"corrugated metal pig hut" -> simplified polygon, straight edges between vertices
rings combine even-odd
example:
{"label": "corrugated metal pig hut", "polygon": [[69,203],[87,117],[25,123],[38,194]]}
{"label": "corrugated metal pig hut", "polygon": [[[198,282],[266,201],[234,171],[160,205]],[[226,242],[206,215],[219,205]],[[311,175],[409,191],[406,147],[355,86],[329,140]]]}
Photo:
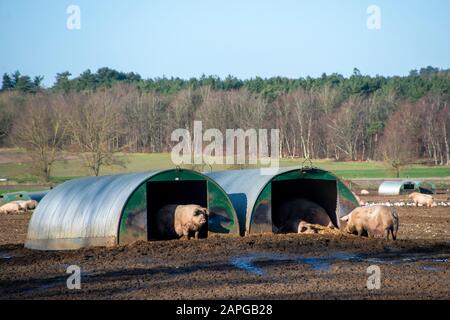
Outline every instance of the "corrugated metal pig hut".
{"label": "corrugated metal pig hut", "polygon": [[229,195],[238,216],[241,235],[256,233],[272,232],[278,228],[277,224],[283,223],[277,217],[279,207],[286,201],[296,198],[302,198],[315,202],[325,209],[334,225],[339,227],[340,223],[339,218],[347,214],[357,207],[358,203],[351,191],[336,176],[329,172],[316,168],[288,168],[280,169],[277,174],[269,175],[262,175],[260,169],[224,171],[212,172],[206,174],[215,180]]}
{"label": "corrugated metal pig hut", "polygon": [[45,250],[55,250],[74,249],[90,246],[110,246],[129,243],[136,240],[155,240],[156,214],[161,207],[168,204],[197,204],[208,208],[210,212],[208,222],[200,233],[203,238],[210,233],[218,233],[239,234],[238,220],[234,209],[225,191],[209,177],[191,170],[174,169],[163,171],[83,178],[65,182],[49,192],[42,200],[33,214],[29,226],[25,246],[32,249]]}
{"label": "corrugated metal pig hut", "polygon": [[13,201],[22,200],[35,200],[39,202],[48,192],[50,190],[44,190],[46,191],[25,192],[16,192],[8,193],[0,195],[0,203],[5,203]]}
{"label": "corrugated metal pig hut", "polygon": [[394,181],[385,181],[380,184],[378,191],[379,195],[401,195],[408,194],[414,192],[418,192],[426,194],[435,194],[435,185],[431,182],[422,181],[416,180],[417,181],[409,180],[396,180]]}

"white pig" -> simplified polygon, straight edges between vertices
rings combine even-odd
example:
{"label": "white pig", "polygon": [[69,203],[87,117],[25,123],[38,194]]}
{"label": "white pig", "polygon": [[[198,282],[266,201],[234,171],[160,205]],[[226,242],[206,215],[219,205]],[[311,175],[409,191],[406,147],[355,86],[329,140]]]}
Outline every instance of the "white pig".
{"label": "white pig", "polygon": [[359,207],[355,209],[349,214],[341,218],[341,221],[346,222],[346,225],[344,229],[345,232],[361,236],[366,234],[371,237],[378,236],[384,236],[385,232],[387,232],[386,238],[389,239],[389,234],[392,235],[393,240],[396,240],[398,231],[399,221],[397,213],[393,207],[379,206],[363,207]]}
{"label": "white pig", "polygon": [[163,239],[185,237],[189,240],[193,233],[195,238],[198,238],[199,232],[202,227],[207,221],[207,217],[209,213],[207,208],[204,208],[198,205],[192,204],[187,205],[167,205],[160,209],[157,214],[157,226],[158,236]]}
{"label": "white pig", "polygon": [[413,200],[416,206],[420,204],[421,205],[425,205],[428,207],[432,207],[433,203],[433,197],[430,195],[423,194],[416,192],[414,192],[409,195],[408,196],[409,199]]}
{"label": "white pig", "polygon": [[20,209],[20,208],[19,204],[15,203],[9,203],[2,205],[0,208],[0,214],[12,214],[19,213]]}
{"label": "white pig", "polygon": [[18,205],[20,210],[26,211],[28,210],[27,201],[25,200],[19,200],[10,202],[11,203],[17,204]]}
{"label": "white pig", "polygon": [[19,205],[20,210],[26,211],[35,209],[37,206],[38,202],[34,200],[17,200],[10,203],[15,203]]}

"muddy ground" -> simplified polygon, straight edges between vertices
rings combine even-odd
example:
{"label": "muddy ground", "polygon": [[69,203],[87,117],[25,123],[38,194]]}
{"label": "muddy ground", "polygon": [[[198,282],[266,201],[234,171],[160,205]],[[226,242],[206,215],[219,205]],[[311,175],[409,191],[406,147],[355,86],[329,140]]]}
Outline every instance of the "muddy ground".
{"label": "muddy ground", "polygon": [[[29,215],[0,215],[0,299],[268,299],[428,299],[450,299],[450,207],[424,208],[398,208],[400,220],[399,240],[370,239],[344,235],[262,235],[243,238],[231,237],[211,237],[204,240],[144,242],[113,248],[100,248],[63,252],[40,252],[23,249]],[[81,266],[81,290],[69,290],[65,284],[69,275],[65,273],[69,265]],[[367,289],[367,268],[372,265],[379,266],[381,273],[381,288],[372,290]],[[361,198],[367,201],[381,199],[370,195]],[[437,197],[447,199],[448,194]],[[399,201],[399,197],[388,197]]]}

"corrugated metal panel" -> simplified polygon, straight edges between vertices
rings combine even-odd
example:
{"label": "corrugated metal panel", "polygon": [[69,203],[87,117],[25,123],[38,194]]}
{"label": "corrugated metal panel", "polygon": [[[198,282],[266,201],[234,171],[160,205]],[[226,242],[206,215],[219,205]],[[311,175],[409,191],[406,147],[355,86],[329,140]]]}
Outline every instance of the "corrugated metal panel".
{"label": "corrugated metal panel", "polygon": [[[262,175],[260,169],[250,169],[246,170],[230,170],[205,173],[208,176],[215,180],[225,191],[228,195],[236,211],[238,217],[241,230],[241,234],[244,234],[245,230],[249,230],[250,218],[254,206],[259,195],[268,182],[269,183],[275,175]],[[286,168],[280,169],[279,173],[290,171],[295,168]]]}
{"label": "corrugated metal panel", "polygon": [[379,185],[378,193],[381,195],[399,195],[404,181],[400,180],[396,181],[385,181]]}
{"label": "corrugated metal panel", "polygon": [[161,171],[85,178],[68,181],[51,190],[40,202],[31,219],[29,224],[26,247],[40,249],[38,246],[48,240],[66,239],[63,243],[71,239],[75,242],[82,240],[85,246],[88,239],[96,239],[96,245],[103,243],[97,239],[104,239],[105,245],[110,244],[112,239],[116,239],[122,210],[129,196],[141,184]]}

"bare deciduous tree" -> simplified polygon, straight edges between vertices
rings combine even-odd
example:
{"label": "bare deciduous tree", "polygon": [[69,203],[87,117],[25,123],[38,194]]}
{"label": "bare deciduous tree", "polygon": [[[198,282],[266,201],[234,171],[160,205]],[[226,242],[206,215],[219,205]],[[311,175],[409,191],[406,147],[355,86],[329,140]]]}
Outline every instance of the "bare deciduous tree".
{"label": "bare deciduous tree", "polygon": [[450,148],[449,143],[450,137],[450,103],[446,102],[445,102],[444,106],[441,112],[440,111],[439,119],[442,132],[443,141],[445,153],[445,163],[446,165],[450,165]]}
{"label": "bare deciduous tree", "polygon": [[[105,165],[121,164],[113,154],[118,150],[113,142],[118,136],[118,123],[119,113],[117,105],[117,97],[112,93],[108,91],[89,94],[77,100],[76,104],[72,106],[67,118],[67,125],[72,138],[78,147],[82,158],[86,166],[95,176],[99,175],[101,168]],[[72,102],[76,99],[71,99]]]}
{"label": "bare deciduous tree", "polygon": [[357,159],[358,146],[363,137],[364,117],[364,109],[365,105],[363,99],[356,97],[348,100],[330,117],[328,122],[329,134],[329,140],[335,147],[335,158],[339,159],[342,152],[348,159],[355,160]]}
{"label": "bare deciduous tree", "polygon": [[61,149],[65,135],[65,125],[64,127],[61,105],[61,95],[56,98],[51,98],[45,94],[38,94],[29,99],[27,104],[25,110],[20,117],[20,121],[16,122],[13,133],[13,140],[17,146],[25,148],[28,153],[33,160],[33,164],[38,171],[40,176],[44,178],[46,182],[50,181],[52,167],[57,158],[58,154]]}

